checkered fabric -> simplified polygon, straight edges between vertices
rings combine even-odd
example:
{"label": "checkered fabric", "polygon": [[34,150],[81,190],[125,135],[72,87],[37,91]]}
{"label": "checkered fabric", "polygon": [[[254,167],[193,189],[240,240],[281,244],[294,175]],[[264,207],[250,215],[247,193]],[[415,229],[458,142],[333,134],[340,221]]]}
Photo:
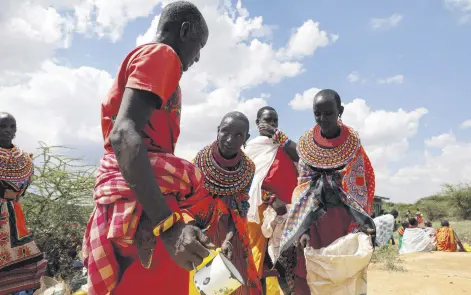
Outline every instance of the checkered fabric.
{"label": "checkered fabric", "polygon": [[[84,264],[88,270],[88,295],[104,295],[109,293],[118,283],[119,266],[113,250],[113,243],[123,247],[128,247],[132,245],[135,232],[142,212],[142,208],[129,188],[119,169],[118,163],[114,154],[106,154],[102,159],[98,171],[94,194],[96,205],[87,226],[83,243],[83,250]],[[201,188],[202,176],[200,170],[187,161],[166,153],[148,153],[158,183],[164,195],[175,197],[176,202],[183,201]]]}

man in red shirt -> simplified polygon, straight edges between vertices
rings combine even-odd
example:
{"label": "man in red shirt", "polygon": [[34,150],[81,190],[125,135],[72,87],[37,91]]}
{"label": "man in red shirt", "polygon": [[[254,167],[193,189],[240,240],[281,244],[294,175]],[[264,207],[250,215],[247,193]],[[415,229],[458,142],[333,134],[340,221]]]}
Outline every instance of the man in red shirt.
{"label": "man in red shirt", "polygon": [[142,294],[153,289],[160,294],[188,295],[189,270],[200,263],[208,254],[208,248],[214,247],[199,228],[187,224],[193,217],[179,207],[179,202],[185,201],[201,187],[201,172],[190,163],[173,155],[180,131],[181,93],[179,82],[182,73],[199,60],[200,54],[208,39],[208,28],[203,16],[195,5],[186,1],[177,1],[166,6],[162,12],[154,42],[142,45],[130,52],[123,62],[107,98],[102,105],[102,129],[104,140],[105,154],[99,167],[94,194],[96,205],[88,224],[84,239],[83,252],[88,272],[88,295],[123,294]]}

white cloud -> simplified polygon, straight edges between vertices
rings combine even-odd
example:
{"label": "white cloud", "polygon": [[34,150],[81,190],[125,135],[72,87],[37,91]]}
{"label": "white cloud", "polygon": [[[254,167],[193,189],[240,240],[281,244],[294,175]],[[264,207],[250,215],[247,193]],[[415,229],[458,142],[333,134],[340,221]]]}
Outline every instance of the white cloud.
{"label": "white cloud", "polygon": [[338,35],[332,35],[330,40],[326,31],[321,31],[319,28],[319,23],[312,20],[308,20],[300,27],[296,31],[292,36],[288,43],[287,48],[280,53],[290,58],[296,57],[297,58],[301,58],[307,56],[312,55],[317,48],[324,47],[328,45],[329,43],[337,41],[339,37]]}
{"label": "white cloud", "polygon": [[471,12],[471,0],[444,0],[446,7],[452,10],[457,10],[463,12]]}
{"label": "white cloud", "polygon": [[296,94],[294,98],[289,102],[289,104],[293,110],[301,110],[312,109],[313,105],[313,101],[314,97],[318,92],[322,90],[323,89],[316,88],[312,88],[305,91],[301,94],[300,93]]}
{"label": "white cloud", "polygon": [[464,181],[469,181],[471,173],[471,166],[464,164],[471,162],[471,142],[462,142],[456,139],[452,141],[452,137],[439,135],[438,137],[448,137],[448,141],[441,146],[439,154],[435,154],[426,149],[423,153],[423,160],[417,164],[408,166],[401,168],[389,178],[390,185],[389,189],[390,195],[399,200],[406,201],[414,201],[420,197],[427,196],[440,192],[442,185],[446,183],[453,184],[457,184]]}
{"label": "white cloud", "polygon": [[350,83],[354,83],[359,81],[360,79],[359,73],[357,71],[353,71],[355,72],[351,72],[347,77],[347,79]]}
{"label": "white cloud", "polygon": [[65,144],[72,147],[92,145],[100,152],[102,143],[100,120],[100,103],[106,96],[113,79],[107,72],[88,67],[70,68],[57,65],[50,61],[42,63],[41,69],[31,75],[31,79],[26,82],[13,86],[0,87],[0,100],[2,104],[2,110],[10,112],[16,117],[19,128],[17,139],[18,145],[31,152],[37,147],[37,141],[43,141],[50,145]]}
{"label": "white cloud", "polygon": [[460,127],[463,128],[461,129],[471,128],[471,119],[467,120],[461,123]]}
{"label": "white cloud", "polygon": [[378,83],[381,84],[402,84],[404,81],[404,76],[399,74],[400,75],[395,75],[390,77],[379,79],[378,78]]}
{"label": "white cloud", "polygon": [[353,71],[347,76],[347,80],[351,83],[353,84],[356,83],[362,83],[362,84],[366,83],[367,80],[365,78],[361,77],[359,72],[357,71]]}
{"label": "white cloud", "polygon": [[385,29],[389,29],[395,27],[402,21],[403,17],[403,16],[398,14],[394,14],[390,16],[385,18],[375,18],[371,19],[370,24],[371,28],[374,30]]}
{"label": "white cloud", "polygon": [[459,24],[464,24],[468,23],[471,18],[471,0],[444,0],[445,6],[447,8],[452,11],[456,12],[460,15],[459,20]]}
{"label": "white cloud", "polygon": [[434,136],[429,139],[426,139],[424,142],[427,147],[436,148],[443,148],[447,146],[456,142],[456,138],[455,135],[450,132],[451,133],[444,133],[437,136]]}
{"label": "white cloud", "polygon": [[70,35],[72,28],[71,20],[66,17],[62,16],[52,7],[44,7],[32,2],[24,0],[3,0],[0,15],[0,39],[3,43],[0,47],[0,84],[11,83],[10,79],[20,73],[37,70],[45,59],[52,57],[55,49],[68,47],[70,39]]}
{"label": "white cloud", "polygon": [[76,21],[77,31],[85,34],[91,32],[96,34],[100,37],[107,37],[112,41],[116,41],[120,38],[127,23],[137,18],[149,16],[153,11],[157,4],[161,3],[161,0],[83,0],[74,6]]}

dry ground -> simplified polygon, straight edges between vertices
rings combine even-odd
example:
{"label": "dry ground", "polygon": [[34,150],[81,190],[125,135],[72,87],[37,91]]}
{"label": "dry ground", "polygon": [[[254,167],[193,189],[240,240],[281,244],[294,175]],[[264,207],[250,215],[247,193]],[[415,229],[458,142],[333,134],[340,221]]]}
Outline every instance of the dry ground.
{"label": "dry ground", "polygon": [[433,252],[429,253],[416,253],[399,256],[404,261],[400,264],[408,271],[404,272],[393,272],[381,270],[379,264],[370,264],[370,268],[368,274],[368,295],[452,295],[471,294],[471,253],[454,253]]}

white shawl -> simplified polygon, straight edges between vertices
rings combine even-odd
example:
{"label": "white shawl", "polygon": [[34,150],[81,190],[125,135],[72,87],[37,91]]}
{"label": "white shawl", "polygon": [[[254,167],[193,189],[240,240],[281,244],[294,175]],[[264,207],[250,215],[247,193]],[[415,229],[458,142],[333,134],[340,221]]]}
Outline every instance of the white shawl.
{"label": "white shawl", "polygon": [[418,252],[428,252],[433,251],[433,245],[431,241],[429,236],[424,229],[420,228],[407,228],[405,231],[403,236],[401,249],[399,250],[399,254],[404,254]]}
{"label": "white shawl", "polygon": [[249,142],[244,150],[245,154],[254,162],[256,169],[249,193],[250,198],[249,201],[250,206],[247,217],[249,222],[255,222],[261,224],[258,208],[262,203],[262,194],[261,190],[262,184],[270,169],[276,156],[279,145],[278,143],[274,143],[272,139],[264,136],[258,136]]}

